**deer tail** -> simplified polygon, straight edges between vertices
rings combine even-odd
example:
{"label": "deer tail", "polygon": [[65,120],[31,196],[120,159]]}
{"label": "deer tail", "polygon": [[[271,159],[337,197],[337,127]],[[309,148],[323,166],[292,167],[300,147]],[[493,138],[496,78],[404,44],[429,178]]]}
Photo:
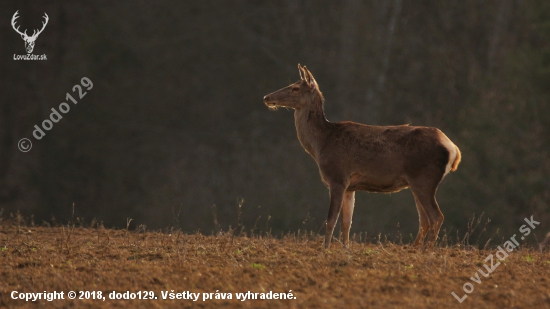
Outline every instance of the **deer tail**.
{"label": "deer tail", "polygon": [[461,153],[458,147],[456,145],[454,146],[456,149],[456,156],[453,162],[451,167],[451,171],[456,171],[461,160]]}

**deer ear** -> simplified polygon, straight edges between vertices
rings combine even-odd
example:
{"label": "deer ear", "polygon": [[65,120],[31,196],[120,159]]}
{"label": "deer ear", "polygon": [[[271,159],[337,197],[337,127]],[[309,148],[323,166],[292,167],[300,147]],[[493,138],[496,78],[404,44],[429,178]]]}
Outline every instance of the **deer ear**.
{"label": "deer ear", "polygon": [[306,80],[306,75],[303,68],[299,63],[298,65],[299,73],[301,80]]}
{"label": "deer ear", "polygon": [[311,83],[310,74],[309,76],[307,68],[308,67],[304,66],[302,68],[302,73],[304,77],[303,80],[307,82],[309,84]]}
{"label": "deer ear", "polygon": [[311,73],[307,68],[308,67],[304,67],[304,70],[307,77],[307,81],[309,86],[313,89],[317,88],[317,84],[316,81]]}

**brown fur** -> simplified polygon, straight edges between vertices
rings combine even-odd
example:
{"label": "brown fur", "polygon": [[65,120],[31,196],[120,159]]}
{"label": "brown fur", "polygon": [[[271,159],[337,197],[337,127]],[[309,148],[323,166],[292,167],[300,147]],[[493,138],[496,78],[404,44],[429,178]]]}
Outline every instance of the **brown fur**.
{"label": "brown fur", "polygon": [[398,126],[378,126],[366,125],[353,122],[330,122],[324,117],[324,99],[314,78],[307,68],[298,66],[302,80],[264,97],[265,104],[270,108],[285,107],[295,109],[294,117],[298,137],[301,144],[317,163],[323,183],[330,189],[330,205],[326,226],[325,247],[329,246],[339,213],[342,212],[342,220],[344,245],[348,244],[354,205],[354,191],[359,191],[391,193],[410,187],[413,193],[420,219],[420,228],[414,244],[420,246],[430,231],[429,243],[433,245],[437,237],[444,218],[435,199],[435,195],[438,185],[448,171],[455,171],[461,159],[461,154],[457,147],[437,128],[402,125]]}
{"label": "brown fur", "polygon": [[453,162],[452,166],[451,171],[456,171],[461,160],[461,153],[459,149],[455,146],[457,151],[457,155],[454,161]]}

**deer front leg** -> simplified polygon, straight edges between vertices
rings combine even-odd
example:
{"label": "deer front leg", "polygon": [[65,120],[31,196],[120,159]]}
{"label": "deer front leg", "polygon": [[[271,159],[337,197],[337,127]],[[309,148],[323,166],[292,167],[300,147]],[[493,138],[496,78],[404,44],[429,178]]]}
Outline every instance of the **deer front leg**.
{"label": "deer front leg", "polygon": [[343,243],[346,248],[349,244],[349,235],[351,227],[354,208],[355,196],[355,191],[345,191],[342,206],[342,217],[343,239]]}
{"label": "deer front leg", "polygon": [[326,226],[325,244],[325,248],[329,247],[333,233],[342,205],[343,198],[345,190],[345,187],[341,185],[331,185],[329,189],[330,191],[330,203]]}

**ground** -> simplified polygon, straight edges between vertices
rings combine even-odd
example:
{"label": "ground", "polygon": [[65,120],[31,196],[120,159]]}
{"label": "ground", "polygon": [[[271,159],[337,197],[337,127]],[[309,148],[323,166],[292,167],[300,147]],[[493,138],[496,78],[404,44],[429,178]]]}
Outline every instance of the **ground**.
{"label": "ground", "polygon": [[[154,232],[72,227],[31,227],[5,223],[0,225],[0,307],[34,308],[38,305],[54,308],[123,308],[398,308],[550,308],[550,253],[533,248],[517,248],[500,262],[495,255],[496,249],[480,250],[457,245],[421,250],[405,245],[384,242],[375,244],[354,241],[348,250],[335,241],[328,251],[322,248],[323,237],[310,233],[273,237],[269,235],[233,236],[240,233],[223,232],[217,235],[187,234],[179,232]],[[64,300],[48,300],[27,301],[13,298],[21,293],[63,292]],[[163,293],[183,293],[187,291],[198,294],[198,301],[183,299],[163,299]],[[114,291],[138,298],[158,298],[135,300],[109,300],[109,295]],[[250,291],[259,298],[273,298],[240,301],[236,295]],[[484,262],[491,269],[491,261],[487,258],[492,254],[494,271],[486,276],[475,274],[479,268],[486,273]],[[68,291],[75,291],[77,296],[90,299],[68,300]],[[453,291],[460,298],[467,296],[461,304],[453,295]],[[274,300],[274,292],[279,297],[291,298]],[[474,290],[467,294],[463,290],[464,285],[468,291]],[[203,300],[204,295],[215,299]],[[217,300],[223,296],[233,299]],[[86,294],[80,291],[96,292]]]}

